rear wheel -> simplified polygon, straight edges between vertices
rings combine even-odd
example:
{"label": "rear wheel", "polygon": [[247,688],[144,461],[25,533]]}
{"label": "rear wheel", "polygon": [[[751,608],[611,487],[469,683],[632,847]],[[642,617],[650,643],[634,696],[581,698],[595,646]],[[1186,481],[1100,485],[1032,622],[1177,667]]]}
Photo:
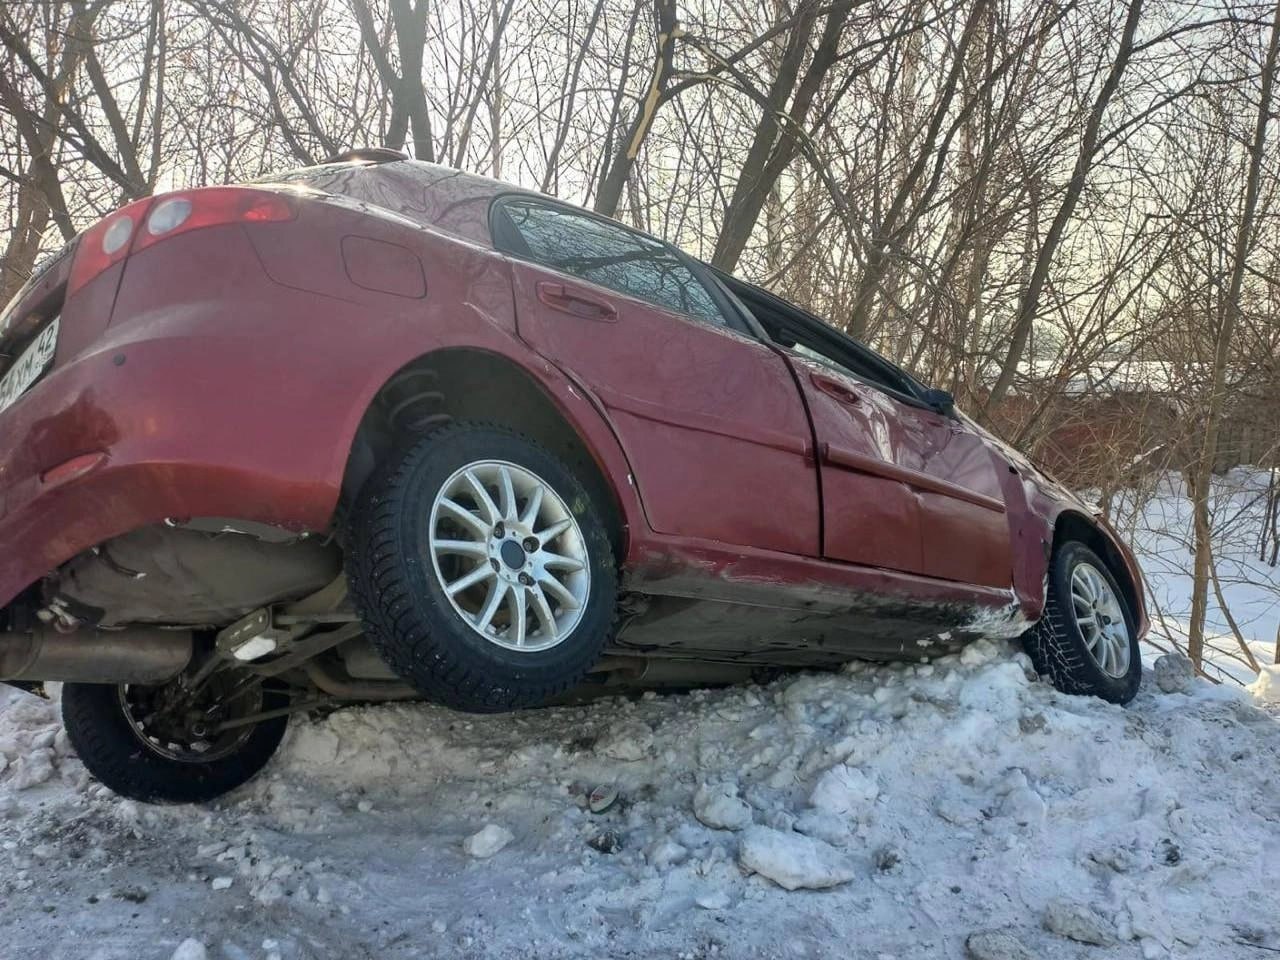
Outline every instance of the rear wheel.
{"label": "rear wheel", "polygon": [[90,773],[118,794],[146,802],[192,803],[211,800],[245,783],[262,769],[280,744],[287,725],[287,715],[254,722],[247,718],[289,705],[288,696],[231,672],[215,674],[193,695],[175,681],[159,686],[66,683],[62,689],[62,715],[70,742]]}
{"label": "rear wheel", "polygon": [[563,462],[528,438],[501,427],[467,422],[450,425],[420,440],[368,481],[352,514],[347,538],[348,570],[352,594],[375,647],[393,670],[430,698],[463,711],[490,712],[540,704],[578,683],[599,657],[613,630],[617,587],[616,566],[602,510]]}
{"label": "rear wheel", "polygon": [[1133,614],[1121,588],[1103,560],[1081,542],[1067,540],[1055,552],[1048,571],[1045,609],[1040,621],[1023,636],[1024,646],[1038,672],[1048,677],[1058,689],[1070,694],[1094,695],[1115,703],[1126,704],[1135,696],[1141,682],[1142,668]]}

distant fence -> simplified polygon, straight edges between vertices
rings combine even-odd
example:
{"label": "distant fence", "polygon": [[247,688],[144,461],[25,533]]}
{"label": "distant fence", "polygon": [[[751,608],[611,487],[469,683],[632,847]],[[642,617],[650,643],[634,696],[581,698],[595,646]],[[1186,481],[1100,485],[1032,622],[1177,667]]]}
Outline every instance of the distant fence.
{"label": "distant fence", "polygon": [[[1175,397],[1154,394],[1117,392],[1098,396],[1062,396],[1053,399],[1039,417],[1040,429],[1033,432],[1027,447],[1038,462],[1070,486],[1085,487],[1108,482],[1125,473],[1140,474],[1156,469],[1181,468],[1198,456],[1203,433],[1201,425],[1181,409]],[[1280,403],[1264,397],[1232,396],[1220,430],[1214,469],[1219,473],[1241,464],[1275,465],[1280,451]],[[1040,409],[1042,399],[1022,394],[1007,397],[994,412],[993,421],[1003,435],[1012,436]]]}

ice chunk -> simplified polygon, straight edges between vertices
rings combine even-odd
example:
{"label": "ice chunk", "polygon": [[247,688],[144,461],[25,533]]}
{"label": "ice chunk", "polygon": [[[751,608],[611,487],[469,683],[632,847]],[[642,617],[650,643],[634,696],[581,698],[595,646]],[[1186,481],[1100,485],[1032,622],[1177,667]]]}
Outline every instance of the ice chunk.
{"label": "ice chunk", "polygon": [[1046,929],[1060,936],[1082,943],[1104,946],[1112,944],[1115,938],[1109,924],[1087,905],[1061,899],[1050,901],[1046,907],[1043,920]]}
{"label": "ice chunk", "polygon": [[204,944],[193,938],[187,938],[180,943],[171,956],[171,960],[207,960],[208,955]]}
{"label": "ice chunk", "polygon": [[666,869],[683,861],[688,856],[688,851],[684,846],[672,839],[664,837],[654,842],[646,852],[646,858],[650,864],[659,869]]}
{"label": "ice chunk", "polygon": [[969,935],[965,942],[966,956],[971,960],[1033,960],[1033,955],[1024,945],[1011,934],[1003,931],[979,931]]}
{"label": "ice chunk", "polygon": [[1160,656],[1154,663],[1154,679],[1157,687],[1164,693],[1187,693],[1194,683],[1195,671],[1192,661],[1183,654],[1174,652]]}
{"label": "ice chunk", "polygon": [[1254,698],[1258,702],[1262,704],[1280,704],[1280,664],[1263,666],[1256,678],[1246,689]]}
{"label": "ice chunk", "polygon": [[696,792],[693,799],[694,812],[699,821],[712,828],[721,829],[739,830],[751,824],[753,819],[752,808],[737,795],[737,788],[730,784],[721,784],[709,785],[704,784]]}
{"label": "ice chunk", "polygon": [[695,900],[697,907],[712,911],[718,911],[726,909],[730,903],[729,894],[723,890],[715,890],[699,894]]}
{"label": "ice chunk", "polygon": [[473,857],[483,859],[493,856],[501,850],[513,840],[514,836],[511,831],[497,824],[488,824],[476,833],[466,838],[463,844],[464,852]]}
{"label": "ice chunk", "polygon": [[819,889],[833,887],[852,880],[856,874],[853,867],[838,850],[825,842],[794,833],[785,833],[762,826],[752,826],[744,832],[740,845],[739,860],[742,866],[767,878],[787,890],[806,888]]}
{"label": "ice chunk", "polygon": [[880,791],[875,779],[858,768],[840,764],[829,769],[818,779],[810,798],[810,804],[819,811],[838,816],[856,815],[862,812],[874,802]]}

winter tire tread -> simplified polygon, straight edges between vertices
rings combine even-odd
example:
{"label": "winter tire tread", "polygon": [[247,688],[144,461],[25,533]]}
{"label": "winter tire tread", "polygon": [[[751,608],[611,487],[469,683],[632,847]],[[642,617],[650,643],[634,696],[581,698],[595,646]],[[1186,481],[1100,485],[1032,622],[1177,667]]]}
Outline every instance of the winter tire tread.
{"label": "winter tire tread", "polygon": [[[1106,563],[1084,544],[1077,541],[1066,541],[1059,545],[1051,558],[1047,575],[1044,611],[1039,622],[1023,635],[1024,648],[1038,673],[1048,678],[1057,689],[1071,695],[1092,695],[1117,704],[1126,704],[1135,696],[1141,681],[1142,667],[1136,636],[1133,612]],[[1084,638],[1070,613],[1069,576],[1078,562],[1089,562],[1108,579],[1124,611],[1130,639],[1130,668],[1122,678],[1108,676],[1088,652]]]}
{"label": "winter tire tread", "polygon": [[[536,441],[507,427],[476,421],[457,421],[426,434],[373,475],[358,496],[347,532],[347,572],[352,595],[371,642],[390,668],[434,701],[468,712],[496,712],[541,704],[568,690],[585,676],[615,632],[617,569],[601,510],[568,467]],[[437,473],[440,480],[468,460],[486,457],[520,463],[538,471],[574,508],[591,560],[591,591],[586,612],[567,640],[541,653],[506,655],[474,633],[439,596],[433,573],[417,556],[412,517],[435,492],[426,481]]]}
{"label": "winter tire tread", "polygon": [[[117,794],[144,802],[195,803],[210,801],[247,782],[265,766],[282,741],[287,725],[287,715],[261,721],[234,753],[209,762],[173,760],[145,747],[126,717],[115,684],[66,683],[61,690],[61,710],[68,739],[89,772]],[[281,694],[266,692],[263,709],[286,705],[287,699]]]}

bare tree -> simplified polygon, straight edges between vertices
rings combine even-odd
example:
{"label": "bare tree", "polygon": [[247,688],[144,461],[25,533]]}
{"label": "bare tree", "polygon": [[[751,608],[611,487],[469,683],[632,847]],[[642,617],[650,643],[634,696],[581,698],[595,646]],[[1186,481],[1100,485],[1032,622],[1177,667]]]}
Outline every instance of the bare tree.
{"label": "bare tree", "polygon": [[1253,132],[1248,144],[1248,159],[1245,189],[1235,233],[1228,284],[1222,302],[1212,363],[1211,384],[1204,418],[1201,450],[1189,478],[1194,508],[1195,554],[1191,619],[1188,642],[1190,658],[1199,666],[1203,657],[1208,582],[1212,569],[1212,533],[1209,514],[1210,484],[1217,456],[1229,368],[1231,363],[1233,338],[1242,312],[1241,297],[1249,253],[1253,243],[1269,124],[1273,113],[1272,101],[1280,43],[1280,4],[1276,4],[1260,75],[1260,87]]}

